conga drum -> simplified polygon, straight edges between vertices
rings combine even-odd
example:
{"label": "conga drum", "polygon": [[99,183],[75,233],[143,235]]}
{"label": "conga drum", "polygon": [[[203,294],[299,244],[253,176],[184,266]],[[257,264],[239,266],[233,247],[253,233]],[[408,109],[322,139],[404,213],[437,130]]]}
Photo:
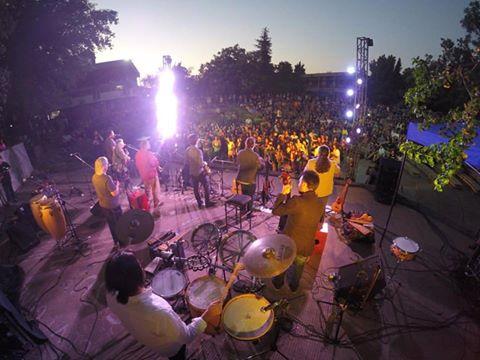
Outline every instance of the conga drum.
{"label": "conga drum", "polygon": [[37,224],[43,231],[48,232],[48,231],[43,222],[41,212],[40,206],[46,202],[47,198],[44,194],[38,194],[36,195],[30,199],[30,207],[34,218]]}
{"label": "conga drum", "polygon": [[[217,277],[207,275],[196,279],[189,284],[186,291],[186,300],[192,317],[197,317],[201,316],[211,303],[217,300],[221,299],[223,290],[226,284],[223,280]],[[206,332],[212,334],[216,332],[212,325],[208,325]]]}
{"label": "conga drum", "polygon": [[51,198],[47,198],[44,203],[40,205],[41,217],[44,225],[50,235],[56,240],[60,240],[65,236],[66,232],[66,221],[61,207],[57,200]]}

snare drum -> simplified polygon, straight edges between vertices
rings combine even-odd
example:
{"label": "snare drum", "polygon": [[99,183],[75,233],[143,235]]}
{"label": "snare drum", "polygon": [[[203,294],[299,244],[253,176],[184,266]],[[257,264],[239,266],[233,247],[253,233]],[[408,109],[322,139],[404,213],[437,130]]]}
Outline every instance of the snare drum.
{"label": "snare drum", "polygon": [[222,322],[224,330],[231,336],[236,339],[245,341],[258,339],[266,334],[272,327],[274,320],[274,314],[273,310],[262,310],[270,304],[268,300],[263,297],[252,294],[244,294],[233,298],[225,305],[222,315]]}
{"label": "snare drum", "polygon": [[157,273],[153,278],[151,286],[154,293],[167,299],[172,298],[176,296],[184,290],[186,286],[186,279],[183,273],[175,269],[167,268]]}
{"label": "snare drum", "polygon": [[41,193],[36,195],[30,199],[30,206],[33,216],[35,220],[38,225],[43,231],[48,232],[48,231],[43,222],[41,212],[40,206],[46,202],[47,198],[44,194]]}
{"label": "snare drum", "polygon": [[397,261],[409,261],[415,259],[416,255],[420,250],[419,244],[412,240],[407,237],[399,237],[394,239],[390,249],[392,253],[397,259]]}
{"label": "snare drum", "polygon": [[61,207],[57,200],[51,198],[47,198],[40,206],[41,216],[43,224],[52,237],[56,240],[60,240],[65,236],[66,232],[66,221]]}

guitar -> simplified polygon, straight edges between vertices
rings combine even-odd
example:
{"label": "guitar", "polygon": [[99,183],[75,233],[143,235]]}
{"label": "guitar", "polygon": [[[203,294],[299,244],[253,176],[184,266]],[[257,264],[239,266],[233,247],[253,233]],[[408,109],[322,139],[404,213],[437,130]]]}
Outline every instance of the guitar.
{"label": "guitar", "polygon": [[351,179],[347,179],[343,188],[340,194],[335,201],[331,206],[332,211],[336,212],[337,213],[341,213],[343,212],[343,208],[348,190],[349,187],[352,182]]}
{"label": "guitar", "polygon": [[[221,296],[219,300],[223,309],[223,304],[225,301],[234,282],[238,275],[241,270],[245,269],[245,266],[241,263],[237,263],[234,268],[232,273],[225,287],[223,288]],[[221,329],[220,324],[221,318],[221,314],[209,323],[207,323],[207,327],[205,331],[208,334],[218,334]]]}

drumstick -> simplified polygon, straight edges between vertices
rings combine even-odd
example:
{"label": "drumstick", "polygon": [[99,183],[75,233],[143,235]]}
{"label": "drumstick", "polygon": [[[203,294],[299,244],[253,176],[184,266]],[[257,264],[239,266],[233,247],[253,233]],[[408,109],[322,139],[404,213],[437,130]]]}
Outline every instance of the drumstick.
{"label": "drumstick", "polygon": [[[222,294],[219,300],[220,302],[220,308],[223,309],[223,304],[225,300],[228,295],[229,291],[238,275],[239,272],[245,268],[244,264],[238,262],[235,266],[233,271],[226,285],[222,290]],[[216,320],[215,318],[215,323],[210,325],[213,325],[216,331],[218,332],[221,318],[221,314]]]}

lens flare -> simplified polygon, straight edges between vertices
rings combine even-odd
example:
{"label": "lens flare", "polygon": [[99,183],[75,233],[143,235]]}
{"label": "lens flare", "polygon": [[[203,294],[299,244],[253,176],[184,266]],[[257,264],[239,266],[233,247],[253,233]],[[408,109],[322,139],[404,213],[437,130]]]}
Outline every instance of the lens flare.
{"label": "lens flare", "polygon": [[353,96],[354,94],[354,90],[352,89],[348,89],[346,92],[347,96]]}
{"label": "lens flare", "polygon": [[169,69],[164,69],[159,75],[158,91],[155,98],[157,122],[157,130],[160,136],[165,139],[175,135],[177,126],[177,99],[174,93],[174,88],[175,78],[173,72]]}

